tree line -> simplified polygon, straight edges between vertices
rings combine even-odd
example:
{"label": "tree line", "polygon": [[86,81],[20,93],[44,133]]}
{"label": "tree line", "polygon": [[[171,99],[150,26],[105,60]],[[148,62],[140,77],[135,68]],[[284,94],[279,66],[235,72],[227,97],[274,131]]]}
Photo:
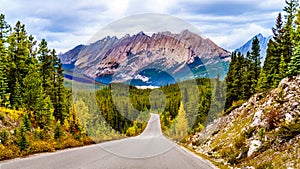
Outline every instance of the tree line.
{"label": "tree line", "polygon": [[260,52],[259,41],[256,36],[252,43],[252,50],[250,51],[244,56],[240,53],[232,52],[231,61],[228,73],[225,79],[227,86],[225,109],[229,108],[236,102],[240,100],[246,100],[256,93],[265,91],[277,87],[282,78],[287,77],[291,77],[300,74],[300,16],[298,0],[286,0],[286,5],[283,9],[284,17],[279,12],[276,22],[275,27],[272,28],[273,36],[271,40],[269,41],[265,61],[261,68],[261,57],[259,53]]}
{"label": "tree line", "polygon": [[0,119],[2,122],[0,134],[0,159],[10,158],[24,155],[35,152],[50,151],[67,147],[77,146],[83,144],[83,138],[85,138],[85,132],[77,115],[76,108],[79,104],[74,105],[72,101],[71,90],[64,87],[64,80],[62,64],[54,49],[49,49],[47,42],[44,38],[39,42],[31,35],[27,34],[24,24],[19,21],[13,26],[9,25],[5,19],[5,15],[0,14],[0,110]]}

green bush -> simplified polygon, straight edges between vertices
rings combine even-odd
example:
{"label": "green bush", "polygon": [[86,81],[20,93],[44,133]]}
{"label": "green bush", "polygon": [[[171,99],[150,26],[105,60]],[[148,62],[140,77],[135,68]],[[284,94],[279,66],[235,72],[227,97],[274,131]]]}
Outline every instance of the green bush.
{"label": "green bush", "polygon": [[251,138],[256,130],[256,127],[250,127],[249,129],[243,132],[244,137],[247,139]]}
{"label": "green bush", "polygon": [[228,163],[232,164],[230,165],[237,164],[238,162],[237,157],[238,155],[233,148],[229,147],[225,148],[224,148],[219,151],[221,152],[219,152],[221,157],[227,159]]}
{"label": "green bush", "polygon": [[30,153],[36,153],[47,152],[51,152],[55,151],[54,145],[48,142],[44,141],[34,141],[36,142],[32,142],[29,148]]}
{"label": "green bush", "polygon": [[0,134],[0,137],[1,143],[5,145],[5,143],[6,145],[9,140],[9,132],[5,130],[2,130]]}
{"label": "green bush", "polygon": [[277,132],[276,134],[280,137],[284,139],[289,140],[300,134],[300,122],[299,120],[295,120],[291,122],[282,126]]}

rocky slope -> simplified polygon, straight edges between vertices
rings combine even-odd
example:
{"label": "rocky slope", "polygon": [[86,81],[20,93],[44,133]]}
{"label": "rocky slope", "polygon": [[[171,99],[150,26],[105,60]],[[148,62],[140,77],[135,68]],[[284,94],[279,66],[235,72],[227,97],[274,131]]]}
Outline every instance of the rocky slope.
{"label": "rocky slope", "polygon": [[212,77],[218,73],[225,77],[228,62],[231,53],[223,49],[218,46],[213,42],[187,30],[185,30],[178,34],[174,34],[170,32],[164,32],[154,33],[151,37],[141,32],[133,36],[127,35],[120,39],[113,37],[107,37],[92,44],[88,45],[82,45],[78,46],[66,53],[59,56],[65,68],[74,71],[80,72],[87,76],[103,82],[129,82],[140,83],[146,85],[161,85],[154,83],[165,79],[159,79],[158,75],[168,74],[170,76],[167,81],[172,81],[188,79],[193,76],[198,77],[207,77],[209,72]]}
{"label": "rocky slope", "polygon": [[190,141],[189,145],[198,152],[206,155],[218,162],[236,168],[240,168],[244,167],[251,168],[287,168],[292,169],[300,168],[300,75],[290,79],[287,78],[283,79],[277,88],[266,93],[260,93],[255,95],[239,107],[233,110],[227,115],[225,115],[206,127],[204,131],[193,136]]}

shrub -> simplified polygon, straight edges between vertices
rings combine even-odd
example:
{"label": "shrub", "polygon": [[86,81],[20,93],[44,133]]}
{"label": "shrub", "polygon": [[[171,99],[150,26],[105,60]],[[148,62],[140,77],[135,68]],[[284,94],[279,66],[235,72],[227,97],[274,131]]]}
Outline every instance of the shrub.
{"label": "shrub", "polygon": [[231,165],[236,164],[238,163],[237,156],[238,156],[237,152],[235,152],[233,148],[229,147],[228,148],[224,148],[220,150],[220,156],[223,158],[227,159],[228,163],[233,164]]}
{"label": "shrub", "polygon": [[2,144],[6,144],[8,142],[9,138],[9,132],[5,130],[2,130],[0,134],[0,139]]}
{"label": "shrub", "polygon": [[0,120],[3,120],[4,118],[4,116],[1,112],[0,114]]}
{"label": "shrub", "polygon": [[236,138],[235,137],[234,146],[238,149],[239,149],[245,146],[246,146],[246,141],[245,143],[246,139],[244,136],[245,135],[242,135],[240,136]]}
{"label": "shrub", "polygon": [[44,141],[34,141],[36,142],[32,142],[32,144],[31,144],[29,149],[30,153],[36,153],[47,152],[51,152],[55,151],[54,145],[48,142]]}
{"label": "shrub", "polygon": [[250,127],[248,130],[244,131],[243,136],[247,139],[251,138],[256,130],[256,127]]}
{"label": "shrub", "polygon": [[77,140],[76,140],[72,138],[68,137],[64,139],[62,143],[63,147],[65,148],[69,148],[76,147],[84,145],[83,144]]}
{"label": "shrub", "polygon": [[275,109],[271,109],[270,111],[266,113],[267,130],[268,131],[272,130],[279,126],[280,122],[280,116],[279,111]]}
{"label": "shrub", "polygon": [[13,158],[21,156],[20,155],[20,149],[16,146],[14,145],[4,146],[0,144],[0,160],[4,160]]}
{"label": "shrub", "polygon": [[259,169],[273,169],[273,167],[272,163],[268,162],[266,162],[259,164],[260,165],[256,168]]}
{"label": "shrub", "polygon": [[289,140],[300,134],[300,121],[295,120],[291,122],[291,123],[283,125],[277,132],[276,134],[280,137],[284,139]]}
{"label": "shrub", "polygon": [[231,113],[231,111],[241,106],[242,106],[243,102],[244,103],[246,102],[243,100],[239,100],[234,102],[233,102],[231,107],[227,109],[224,113],[224,115],[227,115]]}

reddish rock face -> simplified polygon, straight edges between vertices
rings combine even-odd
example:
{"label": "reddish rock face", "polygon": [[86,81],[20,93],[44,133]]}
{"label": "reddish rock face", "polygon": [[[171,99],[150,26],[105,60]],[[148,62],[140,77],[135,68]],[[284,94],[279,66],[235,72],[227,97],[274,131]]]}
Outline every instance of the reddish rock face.
{"label": "reddish rock face", "polygon": [[198,35],[187,30],[185,30],[178,34],[173,34],[170,32],[162,32],[156,33],[151,36],[147,35],[142,32],[132,36],[127,35],[120,39],[113,37],[107,37],[99,41],[84,47],[82,46],[76,48],[60,56],[64,64],[75,63],[75,66],[85,74],[93,78],[105,75],[118,74],[123,74],[117,76],[119,81],[125,81],[131,79],[135,73],[145,67],[152,65],[160,67],[160,69],[168,70],[172,70],[172,74],[180,71],[182,65],[194,63],[196,57],[207,62],[209,62],[222,58],[226,58],[230,56],[231,53],[221,48],[209,39],[205,39]]}

